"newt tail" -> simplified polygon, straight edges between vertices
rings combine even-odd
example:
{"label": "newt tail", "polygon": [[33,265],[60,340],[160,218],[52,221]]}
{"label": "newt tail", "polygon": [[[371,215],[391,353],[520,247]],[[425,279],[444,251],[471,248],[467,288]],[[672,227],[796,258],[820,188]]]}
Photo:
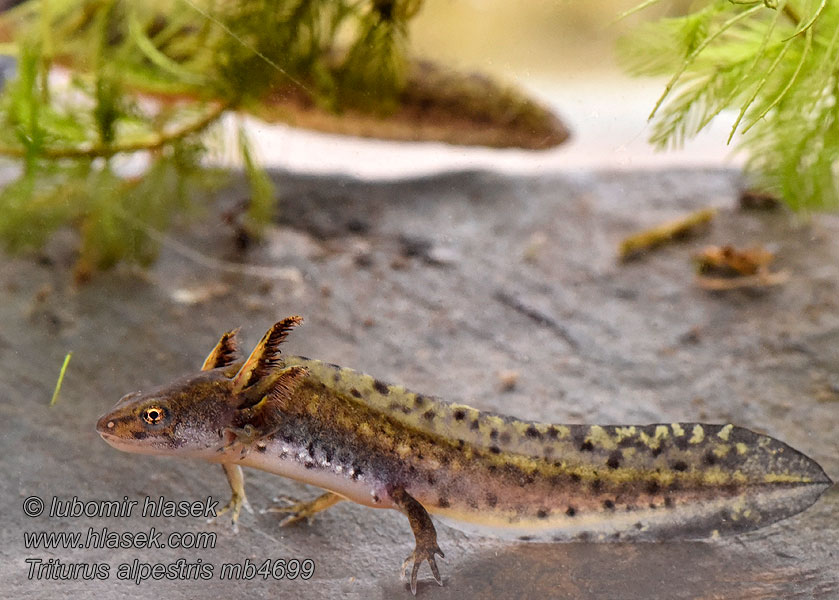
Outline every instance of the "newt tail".
{"label": "newt tail", "polygon": [[678,423],[643,425],[562,425],[519,420],[424,395],[330,363],[280,353],[280,345],[302,318],[293,316],[272,326],[246,360],[240,359],[235,331],[226,333],[204,362],[203,370],[157,389],[127,395],[96,424],[106,442],[123,451],[197,458],[222,464],[233,493],[229,506],[234,524],[246,503],[241,466],[256,468],[315,485],[326,491],[317,500],[273,508],[287,514],[282,525],[308,519],[338,502],[348,500],[371,507],[396,509],[406,515],[415,535],[416,547],[402,569],[411,566],[410,587],[415,594],[419,566],[427,561],[436,580],[442,584],[435,556],[442,556],[430,514],[462,529],[528,541],[639,540],[710,537],[749,531],[796,514],[814,503],[832,482],[816,462],[779,440],[730,424]]}

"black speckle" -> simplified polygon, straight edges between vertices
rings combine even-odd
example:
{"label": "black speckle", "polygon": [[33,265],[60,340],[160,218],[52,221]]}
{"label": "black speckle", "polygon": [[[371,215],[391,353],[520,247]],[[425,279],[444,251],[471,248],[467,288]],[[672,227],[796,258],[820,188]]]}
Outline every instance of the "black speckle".
{"label": "black speckle", "polygon": [[426,476],[427,481],[429,485],[434,485],[436,482],[436,480],[432,473],[428,472]]}
{"label": "black speckle", "polygon": [[375,494],[372,497],[374,503],[378,503],[380,500],[379,496]]}
{"label": "black speckle", "polygon": [[650,451],[653,457],[657,457],[662,453],[663,449],[661,444],[658,444],[660,445]]}
{"label": "black speckle", "polygon": [[313,459],[315,455],[315,451],[314,442],[310,442],[307,446],[307,451],[308,455]]}
{"label": "black speckle", "polygon": [[650,502],[649,504],[649,508],[652,509],[657,509],[658,507],[658,505],[654,502]]}
{"label": "black speckle", "polygon": [[491,507],[495,507],[497,504],[498,500],[496,495],[492,493],[488,493],[486,497],[488,506]]}
{"label": "black speckle", "polygon": [[471,422],[470,427],[471,430],[478,430],[479,428],[479,421],[480,420],[476,419]]}
{"label": "black speckle", "polygon": [[559,431],[555,426],[550,426],[547,431],[548,438],[555,439],[553,440],[558,439]]}
{"label": "black speckle", "polygon": [[579,474],[575,473],[571,473],[570,476],[571,481],[575,483],[579,483],[581,481],[581,477]]}
{"label": "black speckle", "polygon": [[611,469],[615,469],[619,468],[622,457],[622,453],[619,451],[613,451],[610,455],[607,461],[607,466]]}
{"label": "black speckle", "polygon": [[324,453],[326,462],[331,463],[332,461],[333,456],[333,452],[331,448],[327,447],[325,448],[324,449]]}
{"label": "black speckle", "polygon": [[351,477],[353,480],[357,480],[362,474],[363,476],[363,471],[360,467],[356,466],[353,466],[353,469]]}
{"label": "black speckle", "polygon": [[258,452],[266,452],[267,450],[267,446],[263,444],[257,444],[256,448]]}
{"label": "black speckle", "polygon": [[454,416],[455,420],[460,421],[464,420],[466,416],[466,411],[462,409],[458,409],[454,412]]}
{"label": "black speckle", "polygon": [[489,449],[493,454],[500,454],[501,451],[499,447],[495,445],[491,445]]}
{"label": "black speckle", "polygon": [[641,522],[637,522],[634,524],[634,528],[638,530],[640,530],[643,528],[643,524]]}
{"label": "black speckle", "polygon": [[674,471],[682,472],[686,471],[688,469],[688,465],[683,461],[678,461],[674,463],[673,463],[672,467]]}
{"label": "black speckle", "polygon": [[438,501],[438,506],[442,508],[446,508],[450,506],[450,503],[447,498],[444,497],[440,497]]}
{"label": "black speckle", "polygon": [[603,502],[603,506],[604,508],[609,510],[613,510],[615,507],[614,501],[608,499]]}
{"label": "black speckle", "polygon": [[402,404],[401,409],[404,414],[409,414],[412,410],[409,406],[405,405],[403,405]]}
{"label": "black speckle", "polygon": [[505,431],[501,433],[499,437],[499,441],[503,444],[509,444],[511,440],[511,436],[509,432]]}
{"label": "black speckle", "polygon": [[414,403],[415,407],[419,407],[423,405],[425,401],[425,398],[421,395],[417,394],[414,399]]}
{"label": "black speckle", "polygon": [[429,421],[433,420],[435,418],[436,414],[433,408],[425,412],[423,415],[424,418]]}
{"label": "black speckle", "polygon": [[148,435],[148,433],[144,431],[135,431],[131,432],[131,434],[134,439],[145,439]]}
{"label": "black speckle", "polygon": [[673,506],[673,500],[668,496],[664,498],[664,503],[665,507],[670,508]]}
{"label": "black speckle", "polygon": [[388,395],[390,391],[388,385],[376,379],[373,381],[373,386],[376,391],[383,395]]}
{"label": "black speckle", "polygon": [[575,540],[576,539],[580,541],[589,541],[592,535],[588,532],[581,532],[575,536]]}
{"label": "black speckle", "polygon": [[313,469],[315,466],[316,465],[312,462],[307,461],[307,462],[304,463],[304,467],[307,469]]}
{"label": "black speckle", "polygon": [[518,539],[521,541],[530,541],[534,539],[533,536],[526,535],[524,536],[520,536]]}
{"label": "black speckle", "polygon": [[358,389],[354,388],[352,388],[350,392],[352,396],[353,396],[356,398],[361,398],[361,394]]}
{"label": "black speckle", "polygon": [[660,490],[660,486],[658,482],[653,480],[648,482],[646,488],[647,493],[651,494],[655,494]]}
{"label": "black speckle", "polygon": [[542,435],[535,426],[531,425],[525,430],[525,436],[532,438],[541,439]]}
{"label": "black speckle", "polygon": [[465,446],[465,441],[462,439],[458,439],[457,441],[457,445],[458,449],[463,449]]}
{"label": "black speckle", "polygon": [[334,369],[339,370],[343,367],[333,363],[324,363],[328,366]]}
{"label": "black speckle", "polygon": [[499,433],[497,429],[493,428],[490,432],[490,437],[492,440],[496,440],[498,437]]}
{"label": "black speckle", "polygon": [[716,464],[717,462],[717,457],[712,453],[714,452],[708,452],[704,457],[704,462],[708,465],[712,466]]}
{"label": "black speckle", "polygon": [[416,457],[420,461],[424,459],[424,454],[421,452],[417,452]]}
{"label": "black speckle", "polygon": [[446,466],[451,462],[451,457],[447,454],[444,453],[439,455],[439,460],[441,465]]}
{"label": "black speckle", "polygon": [[580,446],[580,450],[583,451],[592,451],[594,450],[594,446],[592,442],[589,440],[585,440]]}
{"label": "black speckle", "polygon": [[333,375],[333,381],[337,383],[338,382],[340,382],[341,378],[340,372],[336,371]]}
{"label": "black speckle", "polygon": [[537,518],[543,519],[548,517],[548,511],[544,509],[541,509],[537,511]]}
{"label": "black speckle", "polygon": [[496,465],[490,465],[486,468],[488,472],[493,474],[497,472],[498,468]]}
{"label": "black speckle", "polygon": [[599,479],[595,479],[591,482],[591,486],[592,490],[596,492],[600,490],[602,486],[602,481]]}
{"label": "black speckle", "polygon": [[673,444],[679,449],[683,451],[687,450],[689,445],[689,438],[685,435],[673,438]]}
{"label": "black speckle", "polygon": [[574,517],[575,516],[577,512],[575,508],[571,506],[569,506],[565,512],[566,515],[570,517]]}

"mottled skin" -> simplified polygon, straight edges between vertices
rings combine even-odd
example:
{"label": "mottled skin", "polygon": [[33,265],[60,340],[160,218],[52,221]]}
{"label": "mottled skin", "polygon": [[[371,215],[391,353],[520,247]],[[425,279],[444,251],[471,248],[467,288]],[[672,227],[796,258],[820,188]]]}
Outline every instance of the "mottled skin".
{"label": "mottled skin", "polygon": [[96,426],[106,442],[124,451],[192,457],[222,463],[233,493],[229,507],[236,522],[240,508],[246,505],[240,465],[262,469],[319,486],[329,492],[313,501],[273,509],[290,513],[283,524],[305,519],[343,499],[378,508],[395,508],[408,517],[418,544],[402,569],[413,563],[410,588],[415,592],[418,566],[427,559],[439,583],[434,554],[440,554],[429,512],[465,529],[477,529],[524,540],[579,540],[691,538],[749,531],[799,512],[814,502],[832,482],[815,462],[778,440],[732,425],[681,423],[638,426],[554,425],[523,421],[424,396],[335,365],[279,353],[279,345],[300,317],[291,317],[272,327],[245,363],[238,362],[234,331],[224,335],[204,364],[203,371],[156,390],[126,395]]}

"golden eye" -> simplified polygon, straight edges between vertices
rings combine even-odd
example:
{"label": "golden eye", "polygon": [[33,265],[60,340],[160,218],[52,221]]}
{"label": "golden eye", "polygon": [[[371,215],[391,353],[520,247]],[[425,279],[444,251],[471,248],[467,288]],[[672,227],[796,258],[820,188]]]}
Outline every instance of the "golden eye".
{"label": "golden eye", "polygon": [[165,412],[163,408],[156,406],[151,406],[143,410],[141,414],[142,419],[147,423],[153,425],[160,423],[163,419],[165,415]]}

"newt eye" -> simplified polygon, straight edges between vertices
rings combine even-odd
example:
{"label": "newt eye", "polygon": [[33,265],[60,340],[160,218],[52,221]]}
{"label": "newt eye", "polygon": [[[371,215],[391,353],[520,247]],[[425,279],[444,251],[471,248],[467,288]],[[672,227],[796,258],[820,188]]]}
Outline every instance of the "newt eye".
{"label": "newt eye", "polygon": [[142,419],[147,423],[153,425],[160,423],[163,419],[165,415],[165,411],[162,407],[156,406],[151,406],[144,409],[141,414]]}

